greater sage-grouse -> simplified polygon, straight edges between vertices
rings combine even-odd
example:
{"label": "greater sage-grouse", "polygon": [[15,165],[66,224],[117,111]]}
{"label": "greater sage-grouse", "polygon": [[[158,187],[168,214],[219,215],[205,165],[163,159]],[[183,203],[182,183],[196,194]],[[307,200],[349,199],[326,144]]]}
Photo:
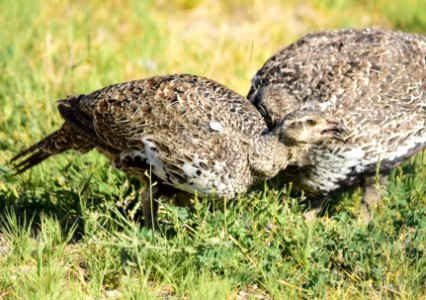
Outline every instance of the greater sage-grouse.
{"label": "greater sage-grouse", "polygon": [[270,132],[258,110],[246,99],[222,85],[206,78],[189,75],[170,75],[112,85],[86,95],[75,96],[59,101],[58,108],[65,121],[61,128],[34,145],[18,154],[11,160],[17,172],[23,172],[52,155],[71,149],[85,152],[94,148],[108,157],[115,166],[147,183],[146,171],[151,169],[154,178],[158,183],[151,196],[148,187],[142,194],[145,224],[149,226],[156,225],[158,202],[149,200],[173,189],[172,193],[178,190],[201,196],[214,195],[219,198],[231,199],[240,193],[244,193],[257,181],[274,176],[289,164],[303,165],[306,161],[304,155],[311,146],[323,141],[342,140],[343,125],[313,110],[302,110],[289,113]]}
{"label": "greater sage-grouse", "polygon": [[313,146],[308,156],[310,163],[300,167],[289,167],[282,173],[285,180],[294,182],[295,189],[305,191],[308,195],[323,197],[333,192],[360,182],[376,173],[377,165],[380,173],[387,173],[405,159],[426,147],[426,36],[373,29],[356,30],[350,29],[318,32],[304,37],[270,57],[253,78],[248,98],[259,110],[267,121],[269,128],[273,128],[285,114],[296,109],[316,109],[344,122],[349,131],[345,144],[326,141]]}

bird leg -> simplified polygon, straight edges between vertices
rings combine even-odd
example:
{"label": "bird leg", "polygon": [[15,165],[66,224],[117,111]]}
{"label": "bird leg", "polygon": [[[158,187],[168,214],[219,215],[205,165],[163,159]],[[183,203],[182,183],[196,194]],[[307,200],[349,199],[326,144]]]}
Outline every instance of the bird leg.
{"label": "bird leg", "polygon": [[364,177],[361,182],[362,190],[363,193],[361,203],[362,204],[361,211],[361,219],[367,222],[371,221],[373,217],[373,213],[374,209],[378,206],[381,201],[383,190],[386,189],[388,176],[386,175],[380,175],[377,180],[375,176]]}
{"label": "bird leg", "polygon": [[309,197],[305,196],[305,201],[304,199],[303,203],[307,204],[308,210],[303,213],[304,219],[309,223],[313,222],[313,221],[322,211],[328,200],[327,198]]}
{"label": "bird leg", "polygon": [[320,213],[322,211],[322,207],[318,207],[310,209],[302,214],[306,222],[308,223],[312,223],[315,219]]}
{"label": "bird leg", "polygon": [[147,182],[144,188],[141,192],[141,200],[143,211],[144,220],[144,224],[147,228],[154,229],[159,229],[158,218],[157,219],[158,214],[158,210],[159,204],[157,199],[156,201],[156,197],[159,193],[159,188],[156,183],[152,184]]}
{"label": "bird leg", "polygon": [[144,225],[148,228],[157,230],[159,229],[158,218],[158,211],[159,203],[158,201],[159,197],[164,196],[172,199],[174,204],[180,207],[189,207],[190,210],[193,209],[191,201],[190,200],[194,197],[191,194],[184,192],[172,187],[172,186],[163,184],[160,180],[152,176],[154,180],[152,184],[148,179],[144,180],[145,186],[141,193],[141,201],[143,210],[144,220]]}

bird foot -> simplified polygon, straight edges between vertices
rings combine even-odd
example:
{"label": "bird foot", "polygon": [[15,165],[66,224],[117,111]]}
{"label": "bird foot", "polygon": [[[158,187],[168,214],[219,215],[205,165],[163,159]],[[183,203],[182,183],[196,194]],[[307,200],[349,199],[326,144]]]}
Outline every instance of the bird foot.
{"label": "bird foot", "polygon": [[322,209],[321,207],[317,207],[317,208],[310,209],[310,210],[304,213],[303,214],[304,218],[307,223],[312,223],[319,214],[320,213]]}

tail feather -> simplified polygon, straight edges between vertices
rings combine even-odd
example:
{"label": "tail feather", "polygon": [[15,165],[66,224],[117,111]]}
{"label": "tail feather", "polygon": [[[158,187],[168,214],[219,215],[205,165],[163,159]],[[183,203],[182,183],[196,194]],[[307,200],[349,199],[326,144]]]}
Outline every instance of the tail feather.
{"label": "tail feather", "polygon": [[10,160],[9,163],[11,165],[15,175],[22,173],[31,168],[37,165],[49,157],[63,152],[69,149],[74,149],[82,152],[86,152],[93,148],[93,146],[87,138],[76,133],[68,123],[64,123],[64,125],[58,130],[52,133],[40,141],[19,153]]}
{"label": "tail feather", "polygon": [[38,149],[37,151],[33,153],[27,158],[21,162],[13,166],[13,170],[16,172],[12,175],[17,175],[26,171],[27,170],[40,163],[52,155],[52,154],[41,151],[43,150]]}
{"label": "tail feather", "polygon": [[31,153],[32,153],[42,147],[45,142],[45,139],[43,139],[35,144],[20,152],[12,158],[11,158],[9,162],[10,164],[14,164],[14,162],[26,156]]}

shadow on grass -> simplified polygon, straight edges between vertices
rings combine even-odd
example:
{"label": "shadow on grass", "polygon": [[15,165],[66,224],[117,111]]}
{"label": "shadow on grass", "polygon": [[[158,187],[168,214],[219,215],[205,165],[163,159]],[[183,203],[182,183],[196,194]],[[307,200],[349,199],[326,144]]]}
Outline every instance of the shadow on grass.
{"label": "shadow on grass", "polygon": [[[0,190],[0,234],[4,228],[7,216],[12,214],[18,226],[26,227],[30,219],[32,237],[36,237],[40,233],[43,217],[48,217],[58,221],[64,233],[74,232],[71,242],[77,242],[86,235],[85,223],[89,215],[98,215],[103,220],[105,228],[113,226],[114,231],[125,231],[129,221],[135,223],[142,229],[144,225],[142,210],[139,201],[139,191],[142,185],[137,179],[129,177],[125,180],[127,188],[121,189],[114,187],[112,192],[105,191],[103,181],[97,182],[89,178],[81,187],[75,188],[64,187],[52,185],[46,186],[34,184],[30,181],[24,183],[25,190],[17,192],[13,185],[14,179],[8,175],[5,175],[11,185]],[[161,230],[165,237],[172,238],[176,235],[173,222],[169,220],[171,209],[160,211]],[[190,208],[174,207],[179,219],[191,219]],[[170,204],[169,199],[160,199]],[[123,182],[118,182],[117,186],[123,185]]]}
{"label": "shadow on grass", "polygon": [[[138,202],[138,195],[131,201],[125,205],[117,205],[118,199],[127,198],[131,198],[131,192],[141,186],[136,182],[136,186],[130,184],[130,188],[125,191],[124,195],[114,195],[114,193],[99,190],[99,185],[91,184],[91,178],[84,181],[82,185],[76,184],[75,187],[64,187],[52,185],[46,186],[34,184],[30,181],[23,183],[24,189],[16,190],[13,184],[16,180],[8,174],[4,174],[5,182],[9,182],[11,186],[4,186],[0,191],[0,221],[0,233],[3,229],[7,214],[13,214],[18,226],[24,226],[28,224],[28,220],[31,220],[31,231],[35,237],[39,232],[43,218],[47,216],[58,221],[64,233],[68,233],[69,229],[74,231],[73,241],[79,241],[85,234],[85,228],[84,223],[89,213],[94,212],[98,214],[117,218],[121,217],[139,220],[141,215],[140,211],[134,208]],[[132,212],[131,217],[128,215]]]}

